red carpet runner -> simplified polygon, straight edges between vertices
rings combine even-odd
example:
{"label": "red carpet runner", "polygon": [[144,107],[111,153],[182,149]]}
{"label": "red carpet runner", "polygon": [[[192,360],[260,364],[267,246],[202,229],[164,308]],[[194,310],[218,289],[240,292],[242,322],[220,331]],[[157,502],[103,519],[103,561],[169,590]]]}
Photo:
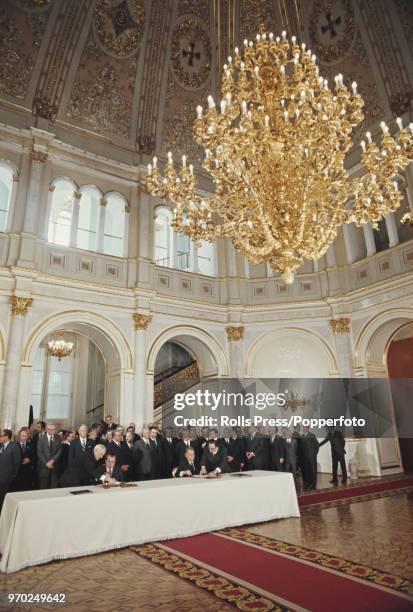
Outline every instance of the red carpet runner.
{"label": "red carpet runner", "polygon": [[413,600],[406,595],[347,575],[340,575],[337,571],[322,569],[306,561],[290,558],[277,552],[271,552],[235,541],[219,534],[206,534],[189,538],[168,541],[161,547],[202,565],[205,564],[219,574],[223,573],[227,578],[252,590],[257,589],[290,609],[296,610],[302,608],[315,612],[361,610],[392,611],[413,610]]}
{"label": "red carpet runner", "polygon": [[346,487],[332,488],[298,495],[299,507],[303,508],[307,506],[331,501],[342,500],[370,494],[380,493],[394,490],[406,487],[413,486],[413,476],[405,476],[399,478],[382,481],[374,481],[369,483],[353,485]]}
{"label": "red carpet runner", "polygon": [[[413,585],[409,580],[359,564],[281,541],[261,536],[243,528],[231,528],[218,533],[206,534],[183,539],[169,540],[164,543],[131,547],[135,552],[181,577],[188,580],[241,610],[257,611],[278,610],[310,610],[314,612],[325,612],[331,610],[338,612],[374,610],[378,612],[413,610]],[[388,479],[324,490],[298,495],[301,510],[311,510],[338,504],[355,502],[404,492],[413,486],[413,476],[403,476]]]}

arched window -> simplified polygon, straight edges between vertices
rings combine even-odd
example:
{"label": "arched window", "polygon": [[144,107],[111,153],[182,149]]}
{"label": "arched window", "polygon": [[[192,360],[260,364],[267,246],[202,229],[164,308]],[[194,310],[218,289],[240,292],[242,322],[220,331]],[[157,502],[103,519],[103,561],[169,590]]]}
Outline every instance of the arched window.
{"label": "arched window", "polygon": [[13,172],[11,167],[4,163],[0,163],[0,232],[5,232],[7,227],[8,217],[10,209],[11,197],[13,182]]}
{"label": "arched window", "polygon": [[98,246],[97,237],[99,223],[99,219],[101,194],[94,186],[86,186],[81,188],[81,198],[79,204],[79,214],[77,230],[76,246],[81,249],[93,251],[96,251]]}
{"label": "arched window", "polygon": [[54,189],[52,199],[48,231],[48,241],[63,246],[69,246],[73,211],[74,186],[68,179],[58,179],[53,184]]}
{"label": "arched window", "polygon": [[126,216],[125,207],[127,204],[124,198],[120,194],[112,193],[105,196],[107,202],[105,210],[103,245],[103,252],[110,255],[122,257],[125,251],[125,242]]}
{"label": "arched window", "polygon": [[154,227],[154,257],[156,265],[172,267],[172,230],[170,226],[170,222],[172,218],[172,214],[169,208],[163,207],[156,208]]}

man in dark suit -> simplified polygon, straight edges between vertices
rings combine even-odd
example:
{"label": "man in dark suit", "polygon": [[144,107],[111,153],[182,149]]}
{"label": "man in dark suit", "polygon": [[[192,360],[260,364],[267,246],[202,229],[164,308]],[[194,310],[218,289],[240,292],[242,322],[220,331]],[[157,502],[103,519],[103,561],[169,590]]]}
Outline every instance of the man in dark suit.
{"label": "man in dark suit", "polygon": [[246,440],[246,448],[247,470],[265,470],[268,466],[268,444],[266,439],[262,435],[257,432],[257,428],[251,425],[249,434]]}
{"label": "man in dark suit", "polygon": [[152,456],[149,427],[144,427],[141,433],[141,437],[134,445],[134,455],[135,469],[137,474],[138,480],[150,480],[152,471]]}
{"label": "man in dark suit", "polygon": [[[79,473],[82,473],[81,467],[83,463],[83,457],[86,452],[90,456],[92,453],[94,445],[92,441],[88,437],[88,429],[87,425],[83,424],[78,428],[78,436],[70,445],[68,455],[68,468],[75,468],[79,470]],[[87,484],[86,483],[79,483],[81,484]]]}
{"label": "man in dark suit", "polygon": [[178,464],[181,459],[185,454],[187,448],[190,447],[194,449],[195,453],[195,463],[198,469],[199,469],[202,452],[201,453],[199,445],[197,439],[192,438],[190,430],[184,430],[182,439],[178,441],[175,447],[175,451],[176,463]]}
{"label": "man in dark suit", "polygon": [[178,442],[178,438],[173,436],[173,430],[171,427],[167,427],[165,431],[165,437],[162,437],[161,441],[162,443],[162,453],[161,474],[161,478],[168,478],[172,477],[172,471],[177,465],[175,450],[176,446]]}
{"label": "man in dark suit", "polygon": [[19,433],[19,440],[16,446],[20,447],[21,455],[21,461],[20,468],[12,484],[12,491],[25,491],[34,489],[35,485],[35,454],[33,445],[31,440],[29,437],[29,432],[28,428],[22,428]]}
{"label": "man in dark suit", "polygon": [[105,465],[100,467],[99,472],[100,476],[99,477],[102,482],[106,479],[108,479],[110,483],[112,479],[114,483],[118,482],[124,482],[124,476],[123,472],[120,467],[116,463],[116,456],[108,454],[106,454]]}
{"label": "man in dark suit", "polygon": [[340,463],[343,484],[347,484],[347,473],[345,457],[346,452],[345,449],[345,440],[342,434],[338,429],[330,428],[325,439],[319,444],[320,447],[330,441],[332,460],[332,478],[331,483],[336,484],[338,483],[338,479],[337,475],[338,465]]}
{"label": "man in dark suit", "polygon": [[10,489],[12,483],[19,471],[21,463],[21,452],[18,446],[12,442],[12,431],[8,429],[3,429],[0,433],[0,513],[2,508],[6,494]]}
{"label": "man in dark suit", "polygon": [[162,465],[163,455],[163,437],[159,435],[158,429],[153,424],[150,428],[150,444],[152,460],[151,479],[159,479],[161,476]]}
{"label": "man in dark suit", "polygon": [[223,446],[227,453],[227,463],[230,472],[239,472],[244,467],[246,459],[245,458],[245,438],[239,436],[235,427],[232,431],[228,429],[224,429],[224,436],[222,439]]}
{"label": "man in dark suit", "polygon": [[202,454],[206,446],[206,444],[210,438],[210,432],[209,427],[203,427],[201,430],[201,435],[197,437],[197,442],[200,453]]}
{"label": "man in dark suit", "polygon": [[301,442],[302,448],[302,475],[304,487],[315,489],[317,481],[317,456],[319,448],[319,444],[315,435],[311,432],[307,426],[304,426]]}
{"label": "man in dark suit", "polygon": [[198,471],[195,464],[195,452],[193,448],[189,447],[186,451],[184,455],[181,459],[174,473],[175,477],[191,477],[199,473],[199,469]]}
{"label": "man in dark suit", "polygon": [[64,487],[83,486],[91,484],[99,484],[103,480],[102,476],[103,472],[102,460],[106,452],[106,447],[101,444],[97,444],[93,449],[91,453],[83,453],[80,461],[67,468],[59,480],[59,486]]}
{"label": "man in dark suit", "polygon": [[107,415],[104,420],[104,424],[102,427],[102,434],[106,434],[108,430],[115,430],[118,424],[114,423],[112,415]]}
{"label": "man in dark suit", "polygon": [[129,470],[131,474],[133,471],[131,461],[131,454],[128,447],[124,442],[122,438],[122,432],[119,428],[113,432],[113,438],[111,442],[107,445],[107,454],[116,456],[117,460],[117,465],[124,472],[125,480],[128,480]]}
{"label": "man in dark suit", "polygon": [[36,423],[36,427],[35,431],[32,436],[32,442],[34,450],[36,461],[37,459],[37,446],[40,436],[44,435],[46,431],[46,423],[43,421],[39,421]]}
{"label": "man in dark suit", "polygon": [[217,474],[228,472],[229,470],[227,462],[227,454],[225,448],[219,448],[215,440],[209,440],[203,454],[201,461],[201,465],[200,474],[203,475],[219,475]]}
{"label": "man in dark suit", "polygon": [[56,433],[56,429],[55,425],[48,424],[46,429],[46,433],[41,436],[39,436],[37,448],[37,461],[38,483],[39,489],[57,488],[57,467],[61,454],[61,443]]}
{"label": "man in dark suit", "polygon": [[74,441],[76,439],[76,435],[75,431],[68,431],[65,436],[65,439],[61,443],[61,447],[62,451],[57,467],[57,474],[59,480],[68,467],[70,446]]}
{"label": "man in dark suit", "polygon": [[128,427],[126,432],[131,431],[133,435],[133,443],[134,443],[139,440],[140,436],[136,433],[136,424],[133,422],[131,422]]}
{"label": "man in dark suit", "polygon": [[278,434],[278,429],[276,426],[274,434],[270,436],[269,440],[270,460],[270,466],[273,471],[284,471],[287,452],[287,446],[284,438]]}

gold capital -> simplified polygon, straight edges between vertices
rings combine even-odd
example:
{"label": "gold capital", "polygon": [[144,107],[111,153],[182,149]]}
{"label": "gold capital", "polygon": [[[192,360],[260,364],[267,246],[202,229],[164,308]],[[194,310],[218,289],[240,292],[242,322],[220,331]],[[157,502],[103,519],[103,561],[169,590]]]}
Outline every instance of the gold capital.
{"label": "gold capital", "polygon": [[36,150],[33,147],[31,153],[31,158],[33,162],[42,163],[46,162],[48,157],[48,153]]}
{"label": "gold capital", "polygon": [[33,298],[27,298],[16,296],[11,296],[10,300],[12,315],[17,316],[26,316],[28,309],[33,303]]}
{"label": "gold capital", "polygon": [[152,319],[152,315],[145,315],[137,313],[132,314],[135,325],[135,329],[136,331],[141,330],[145,330],[149,327],[148,326]]}
{"label": "gold capital", "polygon": [[230,327],[226,327],[226,330],[228,341],[238,341],[243,339],[244,337],[245,326],[239,326],[238,327],[232,326],[228,326]]}
{"label": "gold capital", "polygon": [[337,319],[331,319],[330,322],[330,326],[333,332],[336,333],[340,334],[345,333],[349,333],[350,331],[350,319],[347,317],[341,317]]}

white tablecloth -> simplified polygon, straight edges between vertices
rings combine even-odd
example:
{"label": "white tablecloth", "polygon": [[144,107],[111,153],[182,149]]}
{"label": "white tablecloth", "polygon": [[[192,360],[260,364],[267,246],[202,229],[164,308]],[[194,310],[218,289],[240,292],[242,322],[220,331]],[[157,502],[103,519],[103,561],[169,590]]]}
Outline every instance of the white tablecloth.
{"label": "white tablecloth", "polygon": [[[0,520],[0,551],[2,555],[0,566],[2,572],[14,572],[26,567],[55,560],[92,554],[123,547],[174,538],[190,536],[223,528],[287,517],[300,517],[293,477],[288,473],[254,471],[251,477],[234,477],[226,475],[219,479],[187,478],[140,482],[137,488],[124,488],[79,487],[7,494]],[[70,491],[88,488],[94,493],[71,495]]]}

